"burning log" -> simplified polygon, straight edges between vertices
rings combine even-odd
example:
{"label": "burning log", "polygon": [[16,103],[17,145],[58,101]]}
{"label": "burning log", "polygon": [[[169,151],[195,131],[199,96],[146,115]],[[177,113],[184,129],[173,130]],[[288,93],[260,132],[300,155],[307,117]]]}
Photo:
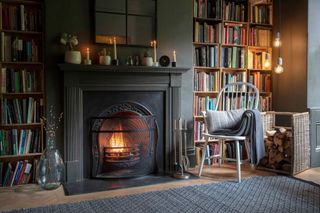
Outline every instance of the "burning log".
{"label": "burning log", "polygon": [[130,162],[139,161],[140,159],[140,147],[138,146],[134,146],[130,147],[104,147],[104,158],[106,163],[117,163]]}

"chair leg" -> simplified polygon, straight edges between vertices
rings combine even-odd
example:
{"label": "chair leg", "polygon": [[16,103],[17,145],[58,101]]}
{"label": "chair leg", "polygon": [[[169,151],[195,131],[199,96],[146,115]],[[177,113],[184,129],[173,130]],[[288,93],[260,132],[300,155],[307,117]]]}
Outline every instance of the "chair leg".
{"label": "chair leg", "polygon": [[219,166],[220,168],[221,166],[223,155],[223,146],[222,148],[223,143],[220,139],[218,143],[219,145],[219,155],[220,155],[218,160]]}
{"label": "chair leg", "polygon": [[202,155],[200,163],[199,171],[198,176],[201,177],[202,172],[205,158],[206,152],[206,150],[208,142],[209,137],[205,137],[205,143],[203,148],[202,149]]}
{"label": "chair leg", "polygon": [[240,151],[239,142],[237,139],[236,144],[236,153],[237,163],[236,161],[237,167],[237,179],[238,183],[241,183],[241,166]]}

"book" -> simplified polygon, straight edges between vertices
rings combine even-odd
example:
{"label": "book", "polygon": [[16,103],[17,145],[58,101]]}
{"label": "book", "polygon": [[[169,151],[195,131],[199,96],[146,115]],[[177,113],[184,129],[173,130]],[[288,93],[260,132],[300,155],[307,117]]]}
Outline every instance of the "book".
{"label": "book", "polygon": [[5,175],[4,173],[3,184],[1,185],[6,186],[8,186],[9,180],[10,182],[10,178],[12,171],[12,167],[11,162],[8,162],[6,168]]}
{"label": "book", "polygon": [[30,153],[31,140],[32,136],[32,130],[28,129],[30,130],[27,130],[26,143],[25,149],[24,152],[25,154]]}
{"label": "book", "polygon": [[19,140],[19,148],[18,153],[19,155],[23,155],[24,154],[25,140],[25,132],[26,132],[23,128],[21,131],[20,129]]}
{"label": "book", "polygon": [[20,162],[19,160],[16,164],[15,169],[12,176],[10,177],[10,181],[9,186],[13,186],[15,179],[15,177],[17,173],[20,163]]}
{"label": "book", "polygon": [[20,25],[21,28],[19,28],[23,31],[25,31],[25,16],[24,5],[20,5],[20,23],[21,27]]}
{"label": "book", "polygon": [[19,174],[18,180],[16,184],[17,185],[21,185],[22,183],[23,178],[25,171],[28,161],[29,160],[25,160],[21,162],[23,162],[23,164],[21,170],[21,172]]}
{"label": "book", "polygon": [[3,186],[3,168],[4,170],[3,165],[4,164],[1,160],[0,162],[0,187]]}
{"label": "book", "polygon": [[6,93],[6,87],[7,83],[6,82],[7,78],[6,75],[7,71],[5,67],[2,67],[1,70],[1,93]]}
{"label": "book", "polygon": [[27,163],[23,174],[21,184],[25,184],[29,183],[32,172],[31,173],[32,165],[31,163]]}
{"label": "book", "polygon": [[29,96],[28,101],[27,116],[26,123],[32,123],[33,114],[34,110],[34,101],[32,97],[30,97]]}
{"label": "book", "polygon": [[12,148],[13,146],[12,150],[12,154],[14,155],[17,155],[18,153],[18,131],[19,130],[15,129],[10,130],[12,131],[12,141],[11,139],[12,143]]}
{"label": "book", "polygon": [[24,163],[23,161],[19,161],[17,164],[18,168],[16,172],[16,174],[14,174],[13,183],[12,185],[18,185],[19,179],[23,171],[23,167]]}

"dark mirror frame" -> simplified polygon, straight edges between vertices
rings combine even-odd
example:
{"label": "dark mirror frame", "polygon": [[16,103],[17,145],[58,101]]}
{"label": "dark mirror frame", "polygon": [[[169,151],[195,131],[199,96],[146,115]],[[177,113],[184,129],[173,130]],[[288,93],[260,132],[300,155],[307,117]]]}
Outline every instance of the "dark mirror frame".
{"label": "dark mirror frame", "polygon": [[94,0],[93,10],[94,30],[93,35],[94,43],[99,44],[112,45],[113,37],[116,37],[117,41],[117,45],[125,46],[144,47],[150,47],[150,43],[152,40],[156,40],[157,18],[157,0]]}

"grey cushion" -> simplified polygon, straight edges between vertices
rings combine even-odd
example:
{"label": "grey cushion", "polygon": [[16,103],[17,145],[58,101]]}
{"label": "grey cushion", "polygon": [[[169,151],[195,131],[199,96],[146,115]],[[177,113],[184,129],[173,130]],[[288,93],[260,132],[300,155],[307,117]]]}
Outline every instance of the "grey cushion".
{"label": "grey cushion", "polygon": [[208,110],[206,113],[206,117],[208,132],[210,133],[223,129],[234,129],[240,122],[242,116],[245,110],[243,109],[236,109],[238,110],[222,111],[218,111]]}

